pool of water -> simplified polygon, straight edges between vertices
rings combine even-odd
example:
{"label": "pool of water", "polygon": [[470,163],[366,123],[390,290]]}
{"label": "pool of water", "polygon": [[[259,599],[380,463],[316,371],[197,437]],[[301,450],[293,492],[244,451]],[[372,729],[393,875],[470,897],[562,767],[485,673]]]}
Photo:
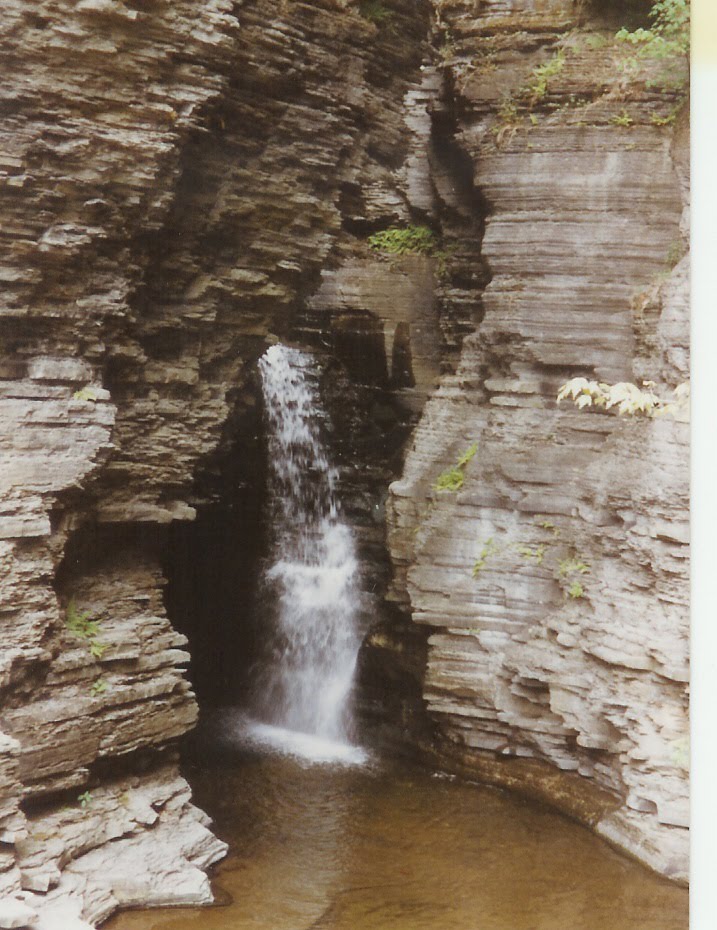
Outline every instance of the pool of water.
{"label": "pool of water", "polygon": [[270,740],[254,740],[191,767],[188,773],[198,803],[213,817],[217,833],[231,845],[231,853],[215,870],[213,884],[224,904],[213,908],[139,911],[119,915],[105,925],[112,930],[560,930],[682,930],[688,926],[687,891],[659,878],[616,852],[587,830],[548,809],[495,789],[467,784],[402,765],[354,759],[318,762],[277,750]]}

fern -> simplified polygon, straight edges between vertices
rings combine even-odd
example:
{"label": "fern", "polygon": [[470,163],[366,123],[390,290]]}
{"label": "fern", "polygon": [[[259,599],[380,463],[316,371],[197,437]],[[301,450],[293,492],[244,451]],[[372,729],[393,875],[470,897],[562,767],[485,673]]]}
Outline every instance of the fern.
{"label": "fern", "polygon": [[391,227],[371,235],[368,239],[369,246],[372,250],[396,255],[415,254],[432,255],[438,246],[438,240],[435,234],[428,226],[409,226],[404,228],[396,227]]}
{"label": "fern", "polygon": [[477,452],[478,444],[474,443],[460,456],[455,466],[450,467],[440,474],[433,487],[435,491],[449,491],[454,492],[458,490],[463,486],[464,480],[464,471]]}

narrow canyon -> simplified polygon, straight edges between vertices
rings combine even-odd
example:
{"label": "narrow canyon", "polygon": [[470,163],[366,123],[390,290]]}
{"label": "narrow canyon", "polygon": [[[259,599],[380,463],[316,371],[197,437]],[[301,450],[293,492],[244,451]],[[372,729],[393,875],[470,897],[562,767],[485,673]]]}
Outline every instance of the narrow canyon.
{"label": "narrow canyon", "polygon": [[[665,892],[683,922],[688,874],[689,424],[679,398],[689,375],[689,109],[687,56],[647,0],[39,0],[5,0],[2,11],[0,414],[0,928],[90,930],[125,908],[210,904],[212,868],[241,844],[241,827],[212,823],[206,743],[222,722],[264,713],[270,724],[324,734],[358,751],[325,790],[361,793],[363,749],[409,767],[385,782],[380,811],[396,850],[405,829],[389,817],[410,785],[431,808],[430,772],[452,789],[437,802],[446,822],[474,816],[499,833],[507,807],[527,834],[553,836],[553,818],[627,870]],[[275,767],[221,776],[224,795],[261,797],[285,776]],[[336,899],[323,917],[285,927],[371,929]],[[380,930],[453,930],[450,921],[405,924],[384,915]],[[630,923],[575,923],[582,930],[638,930],[647,910]],[[324,789],[304,771],[295,784],[297,799]],[[626,391],[609,407],[596,396],[613,385]],[[235,895],[253,895],[250,866]]]}

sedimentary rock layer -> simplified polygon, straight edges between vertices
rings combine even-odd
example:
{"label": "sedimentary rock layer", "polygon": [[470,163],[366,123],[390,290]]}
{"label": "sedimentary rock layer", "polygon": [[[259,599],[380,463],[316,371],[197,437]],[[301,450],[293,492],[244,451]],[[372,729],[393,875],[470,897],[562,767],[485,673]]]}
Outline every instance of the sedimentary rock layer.
{"label": "sedimentary rock layer", "polygon": [[[203,497],[194,482],[221,442],[226,422],[253,401],[247,380],[271,333],[288,333],[302,296],[313,288],[347,217],[347,190],[373,191],[373,202],[396,200],[393,168],[402,162],[409,137],[400,113],[408,79],[419,72],[426,12],[410,0],[394,4],[392,20],[379,26],[359,14],[358,4],[334,0],[244,3],[223,0],[44,0],[4,4],[2,121],[3,225],[0,390],[2,481],[0,524],[3,570],[2,607],[0,789],[0,891],[5,897],[0,919],[23,925],[68,927],[101,919],[120,903],[207,901],[211,890],[199,872],[224,852],[190,803],[171,746],[196,721],[196,702],[184,674],[185,640],[172,629],[164,611],[162,562],[168,522],[191,519]],[[123,862],[147,863],[147,884],[130,884]]]}
{"label": "sedimentary rock layer", "polygon": [[[611,412],[555,405],[559,385],[578,374],[609,383],[650,379],[664,396],[687,377],[687,261],[685,252],[686,132],[677,81],[662,62],[633,62],[609,21],[577,18],[572,3],[487,2],[480,5],[455,0],[436,4],[446,38],[443,53],[459,125],[456,141],[473,162],[473,181],[488,207],[482,253],[492,275],[483,295],[484,320],[464,344],[457,372],[445,377],[421,418],[402,478],[392,485],[389,519],[395,578],[392,596],[429,635],[423,693],[443,760],[553,800],[592,823],[597,831],[665,874],[684,881],[687,875],[688,427],[681,419],[620,418]],[[436,490],[439,476],[475,446],[454,490]]]}

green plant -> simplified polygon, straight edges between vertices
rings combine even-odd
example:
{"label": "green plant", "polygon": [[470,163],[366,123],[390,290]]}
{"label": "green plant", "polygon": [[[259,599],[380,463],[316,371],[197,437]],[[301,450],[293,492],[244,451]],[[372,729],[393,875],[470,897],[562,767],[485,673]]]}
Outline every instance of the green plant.
{"label": "green plant", "polygon": [[98,398],[96,391],[88,387],[86,387],[73,393],[73,399],[88,402],[96,402]]}
{"label": "green plant", "polygon": [[450,467],[440,474],[433,487],[435,491],[449,491],[454,492],[458,490],[462,487],[464,480],[464,472],[465,468],[475,455],[477,451],[477,443],[474,443],[460,456],[455,466]]}
{"label": "green plant", "polygon": [[559,49],[549,61],[535,68],[532,72],[524,91],[530,98],[532,104],[544,98],[547,92],[550,79],[554,77],[562,71],[565,61],[565,53],[564,49]]}
{"label": "green plant", "polygon": [[90,689],[93,696],[97,696],[106,691],[108,686],[106,681],[102,678],[97,678],[99,679],[95,680]]}
{"label": "green plant", "polygon": [[658,87],[664,90],[677,90],[683,87],[688,77],[687,70],[684,66],[685,58],[689,55],[690,41],[690,0],[658,0],[649,12],[653,23],[650,29],[641,28],[631,31],[626,28],[621,29],[616,35],[617,40],[630,47],[633,53],[623,61],[622,68],[627,73],[638,71],[644,61],[663,61],[657,74],[650,75],[646,81],[647,88]]}
{"label": "green plant", "polygon": [[463,468],[472,460],[476,453],[478,448],[477,443],[473,443],[459,458],[457,464],[458,468]]}
{"label": "green plant", "polygon": [[538,545],[536,548],[520,544],[515,547],[517,552],[524,558],[534,562],[539,565],[543,562],[545,552],[547,548],[545,544]]}
{"label": "green plant", "polygon": [[394,16],[394,12],[390,10],[383,4],[382,0],[362,0],[359,4],[358,11],[360,16],[370,22],[379,25],[390,20]]}
{"label": "green plant", "polygon": [[432,254],[438,245],[438,240],[435,233],[429,228],[425,226],[408,226],[403,228],[397,227],[391,227],[373,234],[368,239],[369,246],[372,250],[396,255],[413,254]]}
{"label": "green plant", "polygon": [[91,616],[90,612],[79,613],[73,598],[67,606],[66,615],[66,626],[72,634],[87,642],[90,653],[95,659],[101,659],[107,647],[96,638],[100,632],[101,624]]}
{"label": "green plant", "polygon": [[676,418],[682,417],[686,413],[689,402],[689,382],[683,382],[673,390],[673,400],[666,400],[657,396],[654,392],[655,382],[649,381],[643,382],[644,392],[633,383],[621,382],[611,385],[578,377],[562,385],[557,396],[557,402],[570,398],[579,409],[592,406],[604,409],[617,408],[619,415],[643,415],[649,417],[655,417],[669,414]]}
{"label": "green plant", "polygon": [[83,639],[92,639],[98,634],[100,627],[99,622],[93,619],[90,612],[80,613],[77,608],[74,599],[71,599],[67,607],[66,616],[66,625],[69,631],[75,635]]}
{"label": "green plant", "polygon": [[463,471],[455,466],[441,473],[434,485],[435,491],[457,491],[462,487],[464,479]]}
{"label": "green plant", "polygon": [[574,581],[570,586],[567,592],[569,597],[575,599],[584,597],[584,589],[579,581]]}
{"label": "green plant", "polygon": [[550,531],[557,538],[560,534],[560,530],[552,521],[539,515],[534,519],[538,526],[547,531]]}
{"label": "green plant", "polygon": [[92,801],[92,796],[90,791],[86,790],[77,797],[77,799],[83,809],[85,809],[91,805]]}
{"label": "green plant", "polygon": [[653,24],[650,29],[639,28],[631,31],[624,27],[617,33],[616,38],[637,48],[638,54],[644,57],[662,58],[680,54],[687,55],[690,47],[690,0],[656,0],[649,14]]}
{"label": "green plant", "polygon": [[651,118],[650,119],[652,124],[658,127],[662,127],[670,125],[675,122],[677,113],[673,110],[665,116],[661,116],[656,113],[651,114]]}
{"label": "green plant", "polygon": [[505,139],[510,140],[520,127],[522,120],[517,104],[511,95],[503,96],[503,98],[497,112],[498,120],[497,124],[492,127],[491,131],[495,137],[496,144],[500,146]]}
{"label": "green plant", "polygon": [[613,116],[610,121],[614,125],[624,127],[628,127],[632,126],[634,121],[626,109],[623,109],[620,113]]}
{"label": "green plant", "polygon": [[483,546],[477,560],[475,562],[472,571],[473,577],[477,577],[480,572],[484,567],[488,558],[498,552],[499,548],[495,543],[492,536],[490,537]]}
{"label": "green plant", "polygon": [[574,573],[585,574],[590,572],[589,566],[584,562],[578,558],[574,557],[569,557],[560,561],[558,567],[558,573],[560,577],[564,577]]}

